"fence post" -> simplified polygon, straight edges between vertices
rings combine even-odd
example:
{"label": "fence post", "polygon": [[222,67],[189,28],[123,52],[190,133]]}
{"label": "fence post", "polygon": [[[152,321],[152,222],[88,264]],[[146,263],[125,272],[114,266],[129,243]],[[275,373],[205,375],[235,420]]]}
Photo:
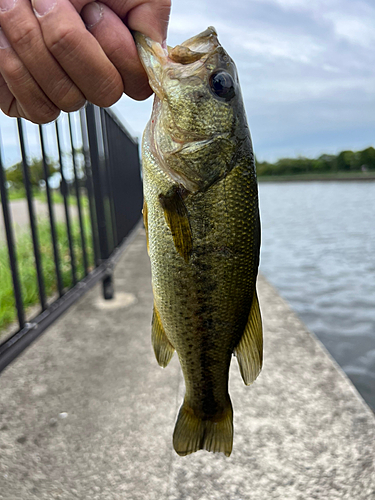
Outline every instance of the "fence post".
{"label": "fence post", "polygon": [[[112,218],[106,212],[105,204],[108,204],[108,209],[110,206],[109,195],[106,175],[105,172],[106,162],[104,144],[102,133],[103,133],[100,121],[100,114],[97,116],[93,105],[89,104],[86,109],[86,114],[88,137],[91,159],[91,164],[97,222],[99,241],[99,261],[107,260],[110,255],[112,250],[110,246],[108,235],[112,228]],[[106,300],[112,299],[114,294],[112,276],[112,271],[110,269],[104,278],[102,283],[103,289],[103,295]]]}
{"label": "fence post", "polygon": [[33,202],[33,197],[29,172],[29,166],[27,160],[25,146],[25,142],[21,118],[17,118],[18,131],[22,160],[22,165],[24,182],[29,215],[30,226],[32,238],[38,285],[40,305],[43,311],[46,307],[46,300],[40,251],[38,231],[35,216]]}
{"label": "fence post", "polygon": [[42,162],[44,175],[44,179],[46,184],[46,191],[49,215],[51,238],[53,250],[55,266],[55,271],[57,283],[57,287],[60,298],[63,294],[63,285],[61,273],[60,258],[59,253],[58,242],[55,218],[53,205],[51,192],[49,184],[49,179],[50,175],[49,166],[47,161],[46,150],[46,142],[44,133],[43,129],[41,125],[39,125],[39,134],[41,147],[42,157]]}
{"label": "fence post", "polygon": [[[139,172],[138,145],[109,109],[104,111],[90,104],[86,109],[80,109],[81,135],[85,169],[92,237],[92,247],[95,257],[95,269],[87,269],[86,245],[82,215],[78,215],[81,234],[82,257],[86,276],[78,281],[75,271],[75,264],[80,265],[79,239],[71,231],[76,223],[70,216],[66,191],[63,195],[68,245],[64,243],[65,233],[59,237],[58,214],[54,212],[53,190],[49,184],[51,171],[47,151],[49,130],[53,131],[56,142],[63,187],[67,188],[66,181],[72,176],[75,183],[78,213],[80,209],[79,177],[76,163],[74,141],[79,148],[79,137],[75,138],[73,132],[78,132],[70,118],[61,121],[52,128],[39,126],[39,137],[41,149],[41,159],[46,187],[47,201],[53,252],[41,245],[38,236],[38,227],[32,189],[30,163],[26,155],[27,139],[22,120],[18,119],[18,132],[22,158],[23,183],[25,188],[29,215],[39,295],[42,310],[34,315],[33,310],[24,308],[23,299],[24,276],[18,266],[22,264],[17,258],[19,246],[12,227],[11,203],[8,198],[7,170],[3,164],[0,150],[0,191],[11,276],[13,280],[13,296],[18,316],[18,331],[13,331],[13,325],[0,341],[0,372],[49,327],[62,314],[95,284],[102,280],[104,297],[108,299],[113,297],[112,272],[121,255],[141,221],[142,187]],[[72,284],[64,287],[64,276],[72,270]],[[52,285],[50,272],[53,266],[50,259],[54,259],[56,283]],[[72,154],[72,164],[63,162],[68,142],[68,154]],[[58,297],[54,298],[51,293],[57,284]],[[64,267],[69,260],[71,264],[71,269]],[[50,253],[48,264],[45,258]],[[46,268],[43,276],[43,264]]]}
{"label": "fence post", "polygon": [[17,262],[17,255],[15,250],[15,246],[11,216],[11,212],[9,209],[9,203],[6,182],[6,177],[3,168],[2,159],[0,150],[0,190],[6,238],[8,249],[9,259],[12,277],[15,302],[15,306],[17,311],[18,320],[20,329],[24,328],[25,321],[22,296]]}

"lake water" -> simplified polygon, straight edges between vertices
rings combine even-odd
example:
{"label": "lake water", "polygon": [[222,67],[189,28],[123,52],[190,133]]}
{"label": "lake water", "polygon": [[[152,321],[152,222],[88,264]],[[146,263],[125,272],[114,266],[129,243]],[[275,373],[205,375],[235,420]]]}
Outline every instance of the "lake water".
{"label": "lake water", "polygon": [[262,229],[261,271],[287,301],[311,331],[315,333],[347,374],[369,405],[375,410],[375,182],[288,182],[284,183],[261,183],[259,187]]}

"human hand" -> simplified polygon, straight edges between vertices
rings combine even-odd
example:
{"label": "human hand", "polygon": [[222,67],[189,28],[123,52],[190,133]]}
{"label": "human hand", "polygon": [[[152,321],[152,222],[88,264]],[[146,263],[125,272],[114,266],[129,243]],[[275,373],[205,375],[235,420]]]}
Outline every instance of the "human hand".
{"label": "human hand", "polygon": [[117,101],[124,92],[131,97],[138,100],[146,99],[152,92],[148,84],[147,77],[139,60],[135,44],[130,29],[139,31],[162,43],[166,36],[171,0],[104,0],[100,3],[89,0],[30,0],[9,0],[0,0],[0,107],[7,116],[23,117],[37,123],[46,123],[56,118],[61,110],[74,111],[83,106],[87,100],[102,107],[108,107]]}

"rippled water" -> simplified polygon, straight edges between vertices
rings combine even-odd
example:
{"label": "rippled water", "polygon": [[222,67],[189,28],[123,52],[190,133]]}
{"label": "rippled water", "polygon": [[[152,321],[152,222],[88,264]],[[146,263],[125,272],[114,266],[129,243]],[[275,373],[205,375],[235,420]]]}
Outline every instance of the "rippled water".
{"label": "rippled water", "polygon": [[348,375],[369,405],[375,410],[375,182],[289,182],[285,183],[261,183],[259,187],[262,229],[261,271],[289,303],[311,331],[315,333]]}

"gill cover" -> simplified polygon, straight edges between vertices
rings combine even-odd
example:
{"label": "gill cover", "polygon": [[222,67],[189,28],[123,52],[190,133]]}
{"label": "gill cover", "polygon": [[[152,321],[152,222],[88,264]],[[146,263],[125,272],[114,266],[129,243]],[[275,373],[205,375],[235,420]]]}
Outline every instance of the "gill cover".
{"label": "gill cover", "polygon": [[234,63],[219,42],[214,28],[210,27],[200,34],[173,48],[164,49],[160,44],[139,33],[134,34],[142,63],[148,75],[150,84],[156,94],[152,116],[148,129],[150,146],[160,168],[178,185],[190,192],[204,191],[227,175],[234,166],[234,157],[238,138],[235,131],[240,130],[238,116],[243,113],[237,74]]}

